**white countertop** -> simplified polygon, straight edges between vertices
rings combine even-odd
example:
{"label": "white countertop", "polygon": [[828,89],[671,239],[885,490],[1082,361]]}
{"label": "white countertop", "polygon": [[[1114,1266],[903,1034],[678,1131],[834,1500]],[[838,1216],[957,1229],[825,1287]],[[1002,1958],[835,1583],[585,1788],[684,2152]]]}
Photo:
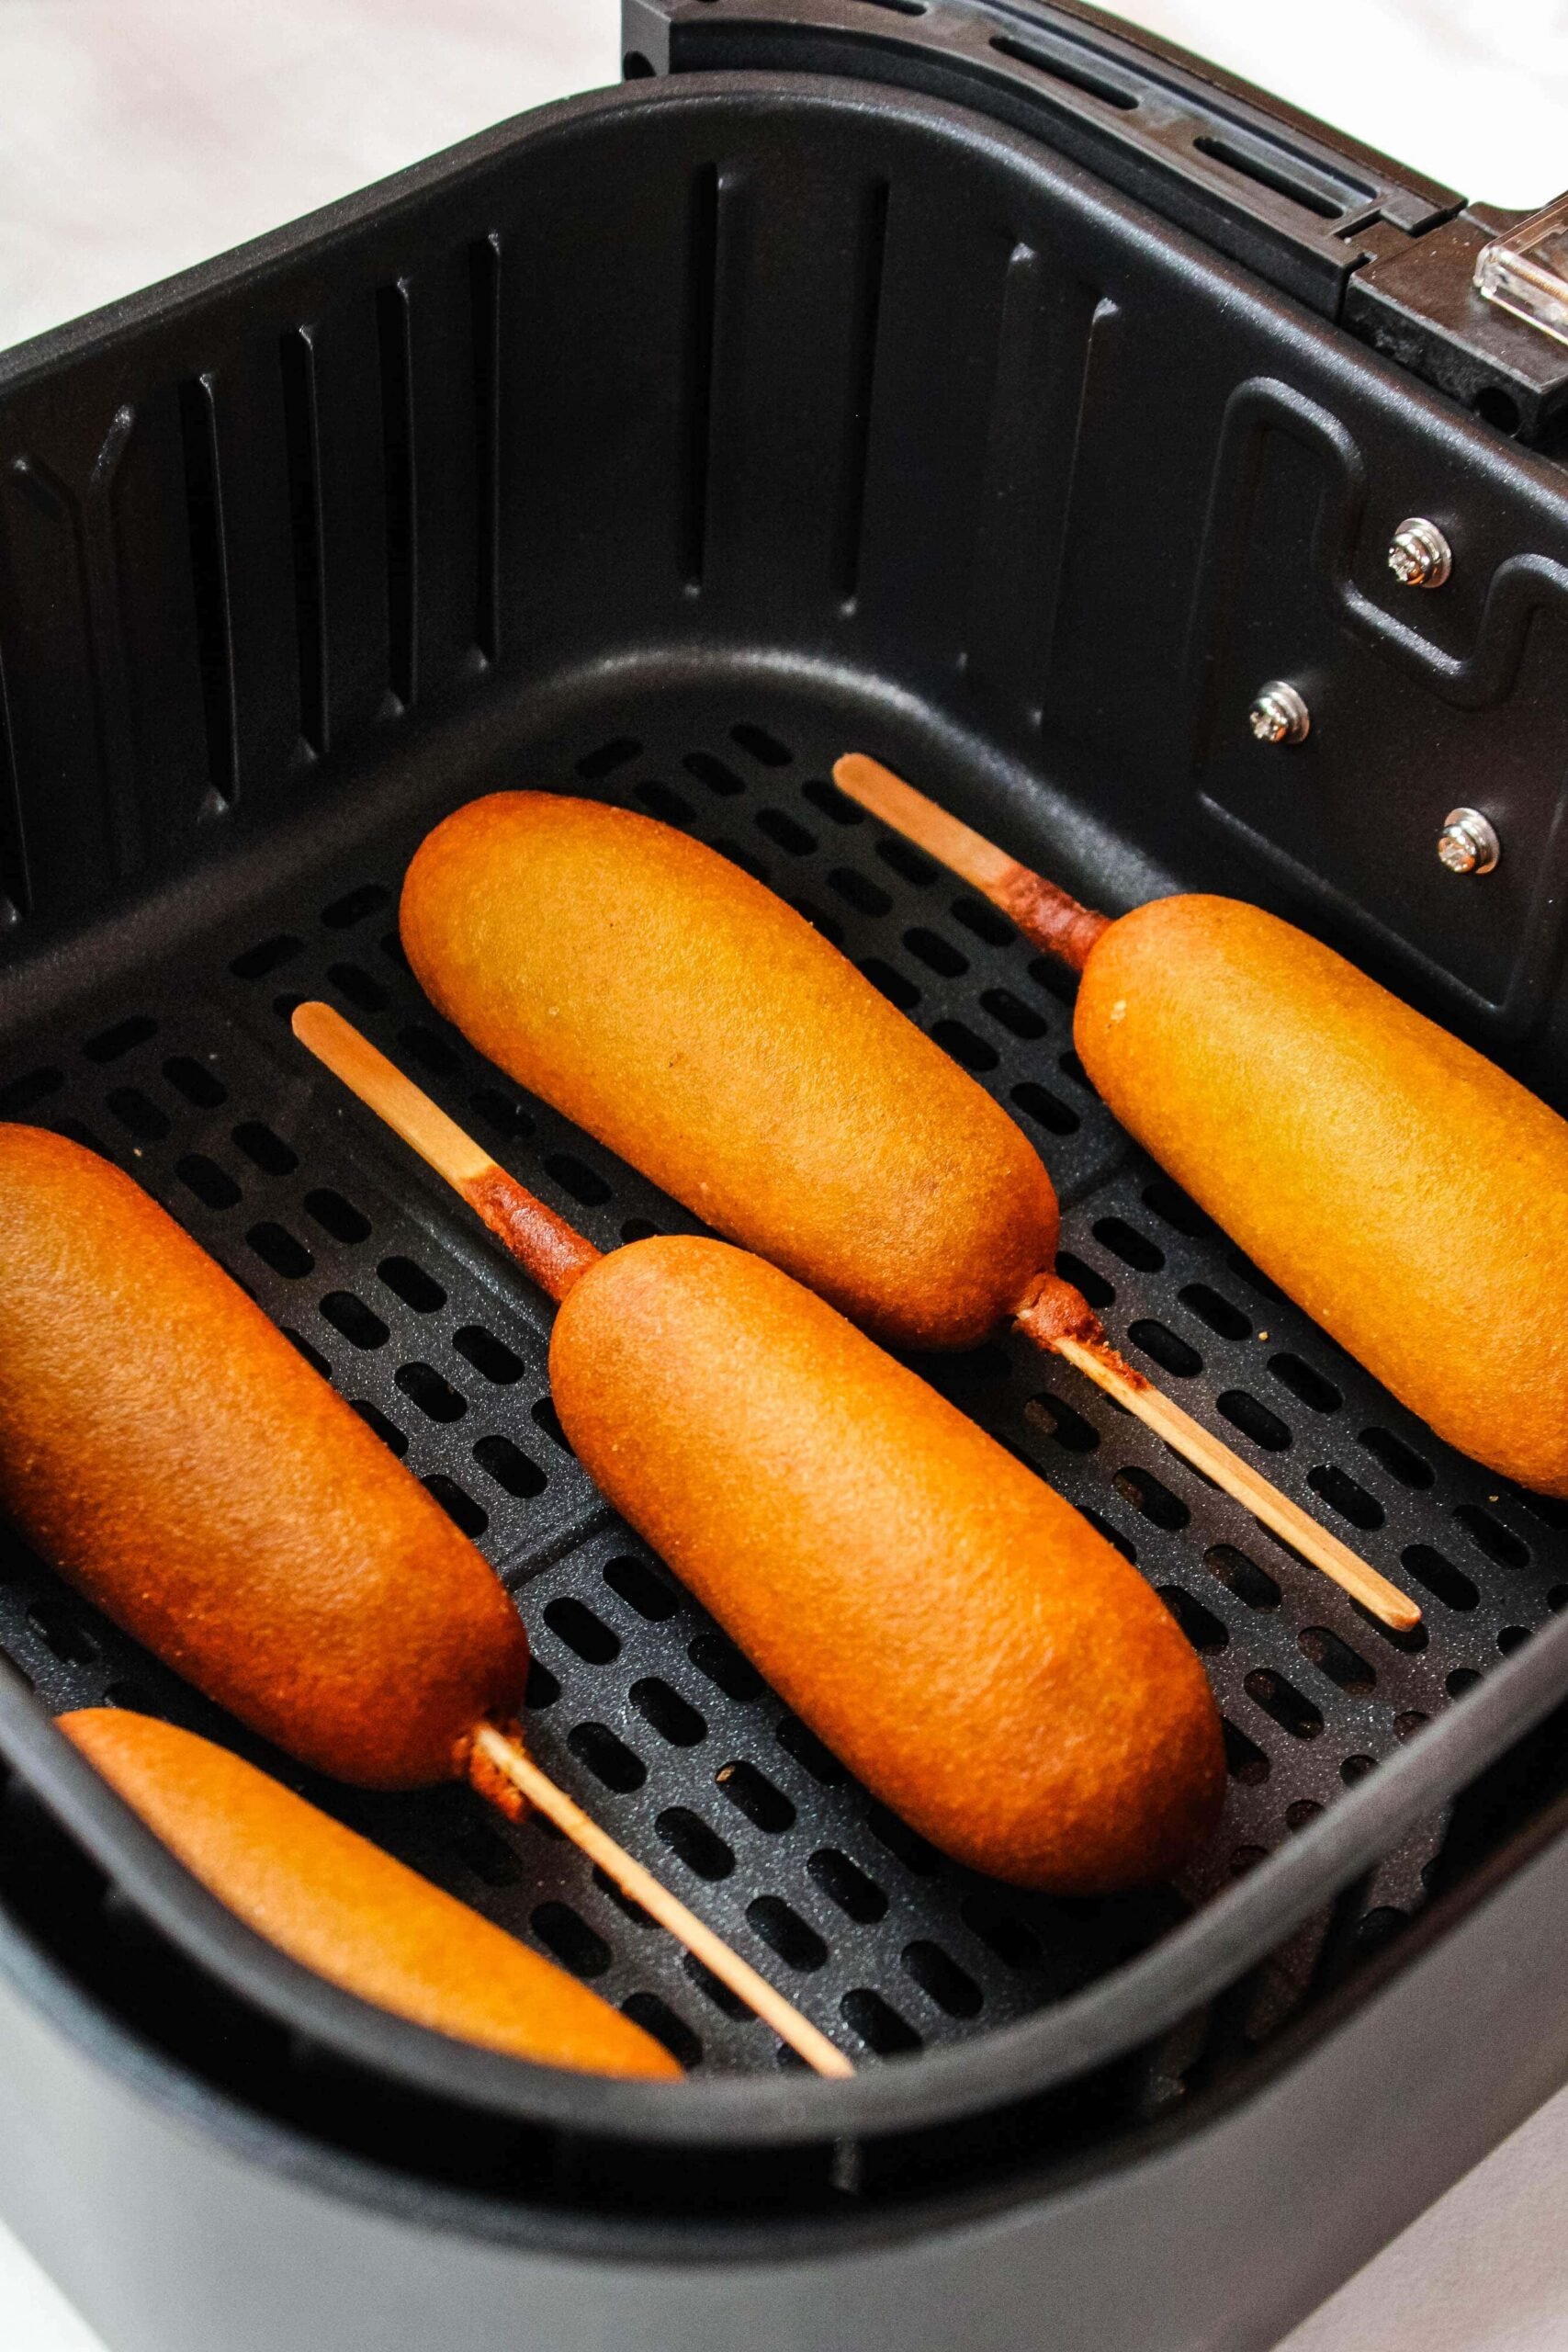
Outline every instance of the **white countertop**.
{"label": "white countertop", "polygon": [[[618,77],[618,0],[0,0],[0,345],[21,339],[312,209],[514,112]],[[1568,186],[1568,5],[1549,0],[1125,0],[1122,12],[1480,198],[1532,208]],[[1291,2336],[1280,2352],[1562,2352],[1568,2344],[1568,2091],[1525,2126]],[[103,2352],[103,2347],[20,2246],[0,2228],[0,2345],[6,2352]]]}

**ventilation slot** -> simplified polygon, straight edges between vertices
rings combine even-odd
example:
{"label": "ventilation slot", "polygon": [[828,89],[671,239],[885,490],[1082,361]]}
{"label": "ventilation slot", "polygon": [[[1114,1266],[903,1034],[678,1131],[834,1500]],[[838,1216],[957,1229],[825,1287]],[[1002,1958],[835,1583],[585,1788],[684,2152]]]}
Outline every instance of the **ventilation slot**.
{"label": "ventilation slot", "polygon": [[915,2052],[922,2046],[920,2035],[872,1987],[858,1987],[845,1994],[840,2002],[840,2015],[859,2039],[877,2056],[891,2057]]}
{"label": "ventilation slot", "polygon": [[814,1883],[841,1912],[859,1925],[874,1924],[886,1916],[889,1905],[886,1893],[860,1867],[839,1850],[828,1848],[814,1854],[807,1863],[807,1872]]}
{"label": "ventilation slot", "polygon": [[1280,1605],[1281,1594],[1278,1582],[1243,1552],[1229,1544],[1216,1544],[1204,1553],[1205,1564],[1215,1577],[1247,1607],[1256,1610],[1272,1610]]}
{"label": "ventilation slot", "polygon": [[302,1357],[321,1377],[331,1382],[332,1367],[328,1362],[301,1333],[288,1326],[280,1326],[283,1335]]}
{"label": "ventilation slot", "polygon": [[751,1901],[745,1915],[753,1930],[786,1965],[805,1973],[822,1968],[829,1957],[828,1947],[817,1931],[789,1905],[776,1896],[763,1896]]}
{"label": "ventilation slot", "polygon": [[688,827],[694,821],[694,811],[687,802],[670,786],[657,780],[649,780],[636,786],[636,796],[649,812],[663,822],[677,827]]}
{"label": "ventilation slot", "polygon": [[209,374],[181,385],[179,399],[192,585],[210,788],[219,805],[231,807],[238,796],[237,729],[230,595],[222,506],[214,380]]}
{"label": "ventilation slot", "polygon": [[345,1246],[355,1246],[367,1238],[371,1229],[369,1222],[356,1207],[333,1188],[319,1187],[306,1193],[303,1204],[306,1213],[329,1237]]}
{"label": "ventilation slot", "polygon": [[209,1067],[187,1057],[176,1056],[164,1061],[162,1074],[184,1099],[198,1109],[208,1110],[220,1106],[227,1098],[227,1091],[222,1082]]}
{"label": "ventilation slot", "polygon": [[500,571],[501,323],[502,240],[494,231],[470,246],[469,262],[471,309],[477,519],[475,561],[474,643],[486,662],[493,663],[499,656]]}
{"label": "ventilation slot", "polygon": [[1430,1465],[1404,1442],[1385,1429],[1371,1427],[1361,1431],[1358,1442],[1386,1472],[1405,1487],[1417,1491],[1428,1489],[1434,1485],[1434,1473]]}
{"label": "ventilation slot", "polygon": [[688,1655],[694,1665],[722,1693],[739,1702],[750,1702],[761,1695],[764,1686],[754,1668],[727,1638],[716,1632],[696,1635],[688,1645]]}
{"label": "ventilation slot", "polygon": [[969,2018],[978,2015],[984,2002],[979,1985],[940,1945],[928,1939],[919,1939],[907,1946],[900,1958],[904,1972],[938,2007],[955,2018]]}
{"label": "ventilation slot", "polygon": [[622,2013],[658,2041],[689,2072],[701,2063],[704,2046],[696,2034],[656,1995],[643,1990],[631,1994],[622,2005]]}
{"label": "ventilation slot", "polygon": [[230,968],[236,978],[248,980],[264,978],[290,960],[301,951],[302,942],[290,934],[281,933],[266,939],[232,958]]}
{"label": "ventilation slot", "polygon": [[786,1714],[779,1722],[774,1734],[779,1746],[823,1786],[841,1785],[850,1777],[838,1760],[810,1731],[795,1718]]}
{"label": "ventilation slot", "polygon": [[434,1473],[421,1481],[464,1534],[476,1542],[486,1531],[489,1524],[488,1514],[457,1482],[443,1473]]}
{"label": "ventilation slot", "polygon": [[648,1778],[645,1763],[611,1730],[601,1723],[586,1722],[576,1726],[568,1737],[569,1749],[603,1784],[616,1793],[630,1794],[641,1787]]}
{"label": "ventilation slot", "polygon": [[339,1290],[325,1295],[321,1301],[321,1314],[352,1346],[363,1351],[373,1351],[386,1345],[390,1336],[389,1326],[354,1293]]}
{"label": "ventilation slot", "polygon": [[999,1896],[984,1891],[966,1897],[960,1909],[965,1926],[1006,1967],[1018,1972],[1039,1970],[1044,1959],[1039,1939]]}
{"label": "ventilation slot", "polygon": [[632,1705],[642,1717],[668,1744],[683,1748],[698,1746],[706,1736],[707,1726],[702,1714],[660,1677],[645,1677],[633,1684],[628,1694]]}
{"label": "ventilation slot", "polygon": [[321,922],[327,928],[337,930],[352,928],[388,903],[390,894],[386,887],[378,883],[367,883],[333,900],[322,911]]}
{"label": "ventilation slot", "polygon": [[1502,1567],[1522,1570],[1529,1565],[1530,1554],[1524,1543],[1487,1510],[1478,1505],[1460,1505],[1453,1513],[1455,1521],[1487,1558]]}
{"label": "ventilation slot", "polygon": [[1205,1283],[1197,1283],[1185,1285],[1179,1295],[1182,1305],[1217,1336],[1231,1341],[1238,1341],[1249,1338],[1254,1328],[1250,1317],[1230,1301]]}
{"label": "ventilation slot", "polygon": [[129,1018],[89,1038],[83,1046],[85,1056],[96,1064],[105,1065],[117,1061],[156,1035],[158,1024],[150,1015],[141,1015]]}
{"label": "ventilation slot", "polygon": [[575,1975],[590,1979],[604,1973],[610,1964],[611,1951],[601,1937],[571,1907],[558,1901],[539,1905],[531,1916],[530,1926],[535,1935],[555,1959]]}
{"label": "ventilation slot", "polygon": [[475,1460],[482,1470],[513,1499],[532,1499],[544,1491],[547,1483],[545,1473],[504,1434],[496,1433],[480,1440],[473,1449]]}
{"label": "ventilation slot", "polygon": [[1269,1359],[1269,1369],[1272,1377],[1312,1411],[1325,1415],[1339,1411],[1344,1402],[1342,1392],[1325,1377],[1293,1354],[1280,1352]]}
{"label": "ventilation slot", "polygon": [[757,1827],[770,1834],[781,1834],[793,1826],[796,1815],[794,1803],[756,1768],[742,1759],[724,1765],[716,1775],[716,1785],[738,1810]]}
{"label": "ventilation slot", "polygon": [[490,1383],[496,1385],[511,1385],[521,1378],[525,1368],[522,1360],[497,1337],[479,1325],[460,1327],[453,1335],[453,1348]]}
{"label": "ventilation slot", "polygon": [[674,1615],[679,1608],[679,1597],[664,1576],[647,1563],[632,1555],[612,1559],[602,1570],[604,1582],[648,1623],[661,1623]]}
{"label": "ventilation slot", "polygon": [[376,299],[379,353],[385,496],[389,685],[404,708],[412,705],[416,692],[416,639],[417,523],[410,296],[406,279],[380,288]]}
{"label": "ventilation slot", "polygon": [[1131,1268],[1143,1272],[1156,1272],[1165,1266],[1164,1253],[1152,1239],[1118,1216],[1103,1216],[1096,1220],[1092,1229],[1097,1239]]}
{"label": "ventilation slot", "polygon": [[1217,1408],[1227,1420],[1259,1448],[1273,1452],[1283,1452],[1291,1447],[1292,1438],[1288,1425],[1249,1393],[1242,1391],[1225,1391],[1216,1398]]}
{"label": "ventilation slot", "polygon": [[1077,1133],[1081,1124],[1078,1114],[1045,1088],[1032,1080],[1025,1080],[1013,1087],[1010,1099],[1028,1117],[1048,1133],[1064,1137]]}
{"label": "ventilation slot", "polygon": [[1337,1465],[1320,1465],[1308,1472],[1308,1485],[1328,1506],[1359,1531],[1373,1532],[1383,1525],[1385,1515],[1382,1508],[1370,1493]]}
{"label": "ventilation slot", "polygon": [[25,1074],[0,1089],[0,1116],[7,1119],[21,1117],[63,1087],[65,1083],[64,1072],[54,1069],[41,1069]]}
{"label": "ventilation slot", "polygon": [[1302,1739],[1315,1738],[1322,1734],[1325,1721],[1319,1710],[1282,1676],[1272,1669],[1258,1668],[1245,1677],[1245,1688],[1258,1705],[1292,1736]]}
{"label": "ventilation slot", "polygon": [[209,1210],[221,1211],[236,1205],[242,1198],[241,1189],[221,1167],[202,1153],[183,1155],[175,1165],[175,1173],[183,1184]]}
{"label": "ventilation slot", "polygon": [[1181,1588],[1172,1584],[1157,1587],[1160,1596],[1194,1647],[1201,1653],[1218,1652],[1229,1645],[1229,1630],[1217,1616]]}
{"label": "ventilation slot", "polygon": [[1401,1555],[1403,1567],[1429,1593],[1452,1611],[1467,1612],[1476,1608],[1480,1598],[1479,1589],[1472,1579],[1433,1547],[1421,1543],[1405,1547]]}
{"label": "ventilation slot", "polygon": [[[1346,199],[1333,197],[1282,161],[1269,160],[1221,137],[1203,133],[1193,140],[1194,150],[1226,169],[1266,188],[1320,219],[1336,220],[1347,209]],[[1371,190],[1357,190],[1364,198],[1371,198]]]}
{"label": "ventilation slot", "polygon": [[777,769],[793,764],[793,751],[767,729],[754,723],[738,723],[730,729],[730,739],[761,766]]}
{"label": "ventilation slot", "polygon": [[617,736],[578,759],[576,773],[586,781],[595,782],[602,781],[639,756],[643,747],[637,739]]}
{"label": "ventilation slot", "polygon": [[1356,1696],[1370,1691],[1375,1687],[1376,1674],[1371,1666],[1328,1628],[1310,1627],[1303,1630],[1298,1638],[1301,1652],[1341,1690]]}
{"label": "ventilation slot", "polygon": [[265,1221],[252,1227],[245,1237],[249,1246],[274,1272],[288,1280],[301,1280],[314,1269],[314,1259],[308,1248],[282,1226],[273,1221]]}
{"label": "ventilation slot", "polygon": [[[982,994],[981,1002],[986,1012],[1017,1037],[1029,1042],[1047,1035],[1048,1024],[1041,1014],[1008,989],[992,989]],[[959,915],[961,909],[955,905],[954,913]]]}
{"label": "ventilation slot", "polygon": [[417,1361],[399,1367],[395,1376],[396,1385],[430,1420],[446,1426],[463,1418],[468,1409],[466,1400],[429,1364]]}
{"label": "ventilation slot", "polygon": [[718,221],[718,173],[716,165],[706,165],[694,175],[689,197],[685,336],[683,495],[680,558],[682,577],[694,590],[702,585],[706,550],[708,484],[716,331]]}
{"label": "ventilation slot", "polygon": [[989,45],[995,51],[1120,111],[1134,111],[1141,102],[1138,91],[1056,51],[1049,51],[1010,36],[994,36]]}
{"label": "ventilation slot", "polygon": [[106,1097],[106,1107],[130,1133],[142,1142],[161,1140],[170,1133],[170,1122],[166,1114],[138,1087],[127,1086],[112,1089]]}
{"label": "ventilation slot", "polygon": [[735,1868],[734,1851],[701,1817],[688,1808],[675,1805],[661,1812],[655,1821],[656,1833],[666,1847],[696,1875],[710,1883],[728,1877]]}
{"label": "ventilation slot", "polygon": [[243,1121],[232,1129],[232,1140],[248,1159],[265,1173],[280,1179],[293,1174],[299,1166],[299,1157],[295,1150],[270,1127],[259,1121]]}
{"label": "ventilation slot", "polygon": [[321,756],[328,749],[323,522],[321,493],[319,419],[314,347],[310,330],[300,327],[282,336],[280,352],[295,585],[299,736],[310,752]]}
{"label": "ventilation slot", "polygon": [[1149,1318],[1142,1318],[1130,1325],[1128,1336],[1134,1345],[1168,1374],[1182,1378],[1195,1376],[1202,1371],[1202,1359],[1198,1351],[1162,1323]]}
{"label": "ventilation slot", "polygon": [[544,1611],[544,1623],[584,1663],[598,1666],[609,1665],[620,1656],[621,1640],[591,1609],[570,1594],[550,1601]]}
{"label": "ventilation slot", "polygon": [[1057,1252],[1055,1270],[1061,1279],[1077,1289],[1089,1306],[1099,1311],[1113,1303],[1116,1294],[1112,1283],[1100,1273],[1074,1254],[1064,1250]]}

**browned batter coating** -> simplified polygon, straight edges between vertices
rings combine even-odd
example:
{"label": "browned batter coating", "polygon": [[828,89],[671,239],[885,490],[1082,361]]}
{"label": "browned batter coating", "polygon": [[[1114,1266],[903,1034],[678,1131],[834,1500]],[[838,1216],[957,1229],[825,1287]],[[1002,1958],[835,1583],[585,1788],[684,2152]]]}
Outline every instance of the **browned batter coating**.
{"label": "browned batter coating", "polygon": [[1215,1821],[1224,1778],[1217,1714],[1199,1660],[1156,1594],[1081,1516],[949,1404],[824,1303],[761,1261],[714,1241],[674,1237],[640,1242],[610,1254],[578,1281],[558,1313],[550,1357],[554,1397],[568,1437],[599,1486],[716,1616],[789,1703],[882,1800],[942,1849],[977,1869],[1028,1886],[1087,1894],[1160,1879],[1177,1867]]}
{"label": "browned batter coating", "polygon": [[1568,1497],[1568,1124],[1495,1067],[1302,932],[1244,902],[1196,895],[1152,902],[1111,924],[1089,954],[1078,999],[1074,1038],[1088,1072],[1115,1114],[1271,1278],[1446,1442],[1530,1488]]}
{"label": "browned batter coating", "polygon": [[225,1749],[182,1729],[132,1712],[84,1710],[58,1718],[59,1726],[196,1877],[253,1928],[299,1962],[367,2002],[451,2037],[544,2064],[616,2075],[679,2076],[682,2070],[657,2041],[592,1991],[366,1840]]}
{"label": "browned batter coating", "polygon": [[0,1502],[39,1550],[97,1606],[224,1706],[311,1766],[363,1785],[406,1788],[461,1773],[475,1722],[520,1705],[529,1657],[522,1625],[491,1568],[435,1503],[215,1262],[126,1176],[76,1144],[23,1125],[0,1125]]}
{"label": "browned batter coating", "polygon": [[1057,1229],[1056,1200],[1040,1159],[1002,1109],[790,908],[718,854],[653,820],[591,802],[528,791],[481,798],[449,817],[422,845],[404,885],[400,922],[406,953],[433,1001],[491,1059],[592,1133],[715,1227],[783,1266],[880,1336],[903,1344],[953,1348],[975,1343],[1002,1321],[1032,1276],[1053,1262]]}

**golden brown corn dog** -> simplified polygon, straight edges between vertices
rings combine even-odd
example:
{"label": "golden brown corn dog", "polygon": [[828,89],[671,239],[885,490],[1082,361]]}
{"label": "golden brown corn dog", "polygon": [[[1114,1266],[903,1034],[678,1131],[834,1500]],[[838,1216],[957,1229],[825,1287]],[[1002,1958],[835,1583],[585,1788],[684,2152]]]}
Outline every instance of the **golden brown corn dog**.
{"label": "golden brown corn dog", "polygon": [[668,1237],[616,1250],[573,1283],[558,1315],[549,1357],[555,1405],[574,1448],[605,1494],[694,1590],[793,1707],[879,1796],[935,1845],[976,1869],[1029,1886],[1085,1894],[1156,1880],[1176,1868],[1213,1824],[1224,1782],[1217,1714],[1199,1660],[1156,1596],[1089,1522],[975,1425],[822,1301],[766,1262],[716,1241]]}
{"label": "golden brown corn dog", "polygon": [[1075,1045],[1112,1112],[1261,1268],[1441,1438],[1505,1476],[1549,1495],[1568,1496],[1568,1124],[1496,1067],[1298,929],[1243,902],[1195,894],[1151,902],[1109,925],[1087,956],[1075,1020]]}
{"label": "golden brown corn dog", "polygon": [[252,1928],[299,1963],[365,2000],[452,2038],[551,2066],[618,2075],[679,2076],[682,2070],[658,2041],[588,1988],[365,1839],[230,1752],[181,1728],[130,1712],[94,1708],[58,1717],[58,1725],[197,1878]]}
{"label": "golden brown corn dog", "polygon": [[834,765],[839,787],[1001,906],[1025,936],[1081,975],[1074,1042],[1089,1076],[1118,1117],[1271,1278],[1443,1439],[1495,1470],[1551,1495],[1568,1495],[1568,1124],[1515,1080],[1304,933],[1244,902],[1193,893],[1154,901],[1115,921],[1084,908],[872,759],[848,753]]}
{"label": "golden brown corn dog", "polygon": [[491,1714],[516,1714],[529,1662],[523,1625],[489,1566],[430,1497],[213,1261],[127,1177],[91,1152],[43,1130],[0,1125],[0,1502],[41,1553],[106,1613],[254,1729],[316,1768],[361,1785],[402,1789],[465,1774],[474,1724]]}
{"label": "golden brown corn dog", "polygon": [[991,1333],[1055,1257],[1056,1199],[1042,1161],[1007,1114],[780,899],[712,852],[653,820],[590,802],[529,792],[492,796],[464,808],[435,829],[418,852],[405,883],[400,922],[409,961],[434,1003],[487,1055],[716,1226],[784,1268],[882,1338],[914,1346],[961,1348]]}

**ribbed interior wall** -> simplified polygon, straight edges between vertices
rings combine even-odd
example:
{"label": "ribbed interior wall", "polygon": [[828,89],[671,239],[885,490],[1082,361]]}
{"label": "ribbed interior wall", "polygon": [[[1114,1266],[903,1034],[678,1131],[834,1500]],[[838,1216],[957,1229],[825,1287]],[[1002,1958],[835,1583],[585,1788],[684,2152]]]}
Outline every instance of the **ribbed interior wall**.
{"label": "ribbed interior wall", "polygon": [[[390,759],[423,718],[603,660],[744,646],[884,678],[970,736],[978,786],[1073,864],[1075,818],[1122,836],[1161,871],[1245,887],[1317,915],[1479,1035],[1524,1056],[1550,1091],[1563,1083],[1553,995],[1562,917],[1539,878],[1562,819],[1563,501],[1555,469],[1509,453],[1338,336],[999,128],[822,83],[813,105],[723,98],[682,83],[476,150],[275,266],[216,266],[208,289],[71,356],[70,335],[17,356],[0,384],[0,888],[10,911],[9,952]],[[1461,550],[1450,588],[1413,609],[1382,562],[1393,521],[1439,503]],[[1506,855],[1484,888],[1458,888],[1432,854],[1442,816],[1467,789],[1496,810]],[[1304,678],[1315,730],[1293,763],[1250,742],[1246,705],[1270,672]]]}

